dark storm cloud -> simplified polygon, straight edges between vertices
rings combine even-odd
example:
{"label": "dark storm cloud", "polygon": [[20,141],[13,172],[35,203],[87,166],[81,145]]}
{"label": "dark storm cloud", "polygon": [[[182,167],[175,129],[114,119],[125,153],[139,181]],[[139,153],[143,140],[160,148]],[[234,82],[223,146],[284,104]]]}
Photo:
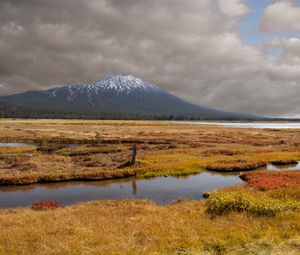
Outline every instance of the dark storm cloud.
{"label": "dark storm cloud", "polygon": [[187,0],[159,0],[155,1],[145,0],[40,0],[12,1],[0,0],[0,93],[4,94],[33,89],[42,89],[61,84],[96,80],[108,75],[118,73],[130,73],[153,82],[175,94],[202,105],[233,111],[247,112],[264,115],[297,115],[300,111],[300,107],[297,103],[299,93],[300,65],[295,59],[295,55],[300,57],[299,51],[285,42],[273,43],[270,47],[280,47],[285,49],[285,57],[276,61],[267,59],[259,49],[244,45],[237,32],[240,18],[249,11],[242,0]]}

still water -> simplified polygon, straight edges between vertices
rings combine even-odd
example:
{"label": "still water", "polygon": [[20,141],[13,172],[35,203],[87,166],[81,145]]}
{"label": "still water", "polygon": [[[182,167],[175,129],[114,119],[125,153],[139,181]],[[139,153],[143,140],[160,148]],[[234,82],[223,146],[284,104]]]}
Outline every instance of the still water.
{"label": "still water", "polygon": [[[38,146],[38,144],[34,143],[26,143],[14,142],[6,143],[0,142],[0,147],[19,147],[34,146]],[[81,145],[78,144],[64,144],[65,146],[70,148],[71,149],[75,149]]]}
{"label": "still water", "polygon": [[286,123],[263,122],[206,122],[202,121],[198,122],[192,121],[176,121],[175,124],[183,124],[202,125],[206,125],[219,126],[241,128],[254,128],[273,129],[300,129],[300,122]]}
{"label": "still water", "polygon": [[29,146],[33,146],[36,144],[22,143],[12,142],[8,143],[4,143],[0,142],[0,147],[24,147]]}
{"label": "still water", "polygon": [[49,184],[45,184],[24,186],[0,187],[0,208],[7,208],[28,206],[37,201],[42,200],[55,200],[65,205],[84,201],[114,199],[149,199],[159,204],[163,205],[182,198],[201,199],[203,194],[208,191],[219,188],[244,183],[237,175],[228,175],[216,173],[202,172],[202,173],[185,177],[159,177],[148,179],[139,179],[131,178],[114,180],[90,182],[76,182]]}
{"label": "still water", "polygon": [[298,164],[294,164],[278,165],[268,164],[266,168],[266,170],[275,171],[289,170],[294,171],[300,170],[300,162],[296,163]]}
{"label": "still water", "polygon": [[[129,178],[123,179],[88,182],[73,182],[46,184],[40,184],[24,186],[4,186],[0,187],[0,208],[8,208],[29,206],[36,201],[45,200],[55,200],[62,204],[66,205],[85,201],[100,200],[123,199],[148,199],[162,205],[181,199],[203,199],[202,194],[211,190],[243,183],[238,174],[228,174],[203,172],[196,175],[192,175],[185,177],[159,177],[148,179],[141,179]],[[264,168],[259,170],[279,171],[277,170],[300,170],[300,161],[298,164],[284,165],[275,165],[269,164]],[[6,146],[27,146],[31,144],[19,143],[6,143]],[[4,146],[4,143],[0,143],[0,146]]]}

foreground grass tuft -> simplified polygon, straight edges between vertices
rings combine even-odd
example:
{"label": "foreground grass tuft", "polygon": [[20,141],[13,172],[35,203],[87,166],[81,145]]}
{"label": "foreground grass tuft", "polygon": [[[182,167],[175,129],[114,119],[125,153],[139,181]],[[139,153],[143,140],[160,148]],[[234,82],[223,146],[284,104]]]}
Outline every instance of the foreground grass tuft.
{"label": "foreground grass tuft", "polygon": [[211,213],[221,214],[230,211],[245,212],[257,215],[266,216],[273,216],[279,213],[285,212],[288,210],[298,210],[300,207],[300,203],[294,200],[282,200],[271,198],[263,194],[258,195],[258,194],[253,195],[246,193],[242,193],[239,191],[229,191],[219,190],[211,193],[208,199],[208,208]]}

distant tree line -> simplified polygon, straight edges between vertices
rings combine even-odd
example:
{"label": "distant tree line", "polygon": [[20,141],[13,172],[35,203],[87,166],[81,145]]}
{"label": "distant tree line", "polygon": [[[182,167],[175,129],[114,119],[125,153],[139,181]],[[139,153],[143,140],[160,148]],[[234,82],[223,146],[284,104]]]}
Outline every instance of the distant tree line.
{"label": "distant tree line", "polygon": [[[44,119],[88,119],[111,120],[169,120],[180,121],[189,120],[193,121],[206,120],[219,120],[218,116],[214,116],[210,114],[209,116],[198,116],[194,114],[150,114],[121,113],[94,112],[85,111],[81,112],[68,111],[50,110],[31,108],[26,108],[21,106],[11,105],[0,101],[0,118],[21,118]],[[252,120],[254,119],[236,118],[228,117],[224,116],[223,120]],[[287,120],[287,119],[281,118],[272,119],[268,118],[259,118],[259,120]],[[300,121],[299,119],[288,119],[289,121]]]}
{"label": "distant tree line", "polygon": [[[177,115],[173,114],[169,115],[165,114],[159,115],[161,114],[144,114],[122,113],[85,113],[63,112],[42,112],[34,111],[30,112],[18,111],[4,111],[0,110],[0,118],[21,118],[44,119],[88,119],[111,120],[172,120],[176,121],[193,120],[197,121],[198,120],[205,120],[209,119],[211,120],[215,120],[220,119],[212,116],[208,117],[203,117],[191,115]],[[232,118],[227,118],[227,120],[232,120]],[[239,121],[239,118],[234,119]]]}

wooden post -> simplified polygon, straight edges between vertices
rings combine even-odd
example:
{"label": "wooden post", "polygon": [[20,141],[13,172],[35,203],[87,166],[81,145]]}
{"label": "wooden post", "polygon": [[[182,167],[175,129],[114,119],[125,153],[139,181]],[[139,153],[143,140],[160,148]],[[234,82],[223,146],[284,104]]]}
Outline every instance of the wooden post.
{"label": "wooden post", "polygon": [[137,148],[136,144],[133,144],[132,149],[131,159],[126,162],[118,167],[119,168],[129,167],[134,165],[136,162]]}
{"label": "wooden post", "polygon": [[132,155],[130,163],[131,166],[135,164],[136,160],[137,151],[137,147],[136,144],[133,144],[132,151]]}

